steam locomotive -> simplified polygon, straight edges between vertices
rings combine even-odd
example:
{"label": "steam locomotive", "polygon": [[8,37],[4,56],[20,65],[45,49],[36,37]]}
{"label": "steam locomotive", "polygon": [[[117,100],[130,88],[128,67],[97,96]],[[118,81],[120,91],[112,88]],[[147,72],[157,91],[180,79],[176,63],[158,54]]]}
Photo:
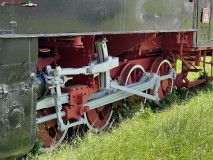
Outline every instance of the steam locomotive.
{"label": "steam locomotive", "polygon": [[[206,62],[206,55],[213,56],[213,41],[212,0],[133,0],[129,1],[123,0],[54,0],[30,1],[35,5],[31,7],[23,7],[27,2],[20,0],[21,3],[2,3],[0,11],[0,131],[0,159],[14,159],[27,153],[34,145],[38,137],[43,140],[44,148],[53,145],[57,146],[65,137],[68,129],[80,125],[86,125],[92,130],[99,132],[106,128],[112,116],[112,104],[116,102],[121,108],[123,99],[134,99],[134,95],[140,95],[142,104],[148,99],[159,101],[171,93],[173,86],[190,88],[209,80],[213,80],[212,73],[210,77],[191,82],[186,76],[191,72],[205,72],[206,65],[213,65],[213,61]],[[178,59],[182,61],[182,69],[180,73],[176,73],[176,63]],[[203,70],[198,68],[203,61]]]}

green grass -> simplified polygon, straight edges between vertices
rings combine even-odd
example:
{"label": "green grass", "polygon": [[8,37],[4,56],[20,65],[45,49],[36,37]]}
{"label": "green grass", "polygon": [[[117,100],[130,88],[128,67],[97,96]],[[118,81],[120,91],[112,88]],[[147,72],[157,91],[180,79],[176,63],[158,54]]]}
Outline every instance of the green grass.
{"label": "green grass", "polygon": [[213,159],[213,144],[212,146],[213,138],[213,91],[208,91],[204,92],[200,91],[199,96],[195,96],[186,103],[181,105],[173,105],[171,109],[168,109],[163,112],[156,114],[151,113],[150,109],[138,112],[132,119],[128,119],[122,122],[118,128],[116,128],[110,132],[102,133],[99,135],[88,133],[82,140],[76,140],[77,148],[67,143],[63,144],[60,148],[38,157],[40,159],[158,159],[187,159],[185,160],[194,159]]}
{"label": "green grass", "polygon": [[[61,145],[59,149],[51,150],[48,153],[42,154],[36,157],[37,159],[44,160],[55,159],[59,160],[90,159],[127,159],[154,160],[158,159],[175,160],[194,160],[198,159],[207,160],[213,159],[213,94],[212,83],[208,82],[194,89],[188,89],[184,88],[180,90],[174,89],[172,94],[160,103],[152,102],[148,102],[143,110],[142,109],[131,118],[123,120],[118,126],[111,126],[108,131],[100,134],[87,133],[82,137],[77,136],[72,140],[71,144],[67,142]],[[189,79],[194,79],[194,75],[190,75]]]}

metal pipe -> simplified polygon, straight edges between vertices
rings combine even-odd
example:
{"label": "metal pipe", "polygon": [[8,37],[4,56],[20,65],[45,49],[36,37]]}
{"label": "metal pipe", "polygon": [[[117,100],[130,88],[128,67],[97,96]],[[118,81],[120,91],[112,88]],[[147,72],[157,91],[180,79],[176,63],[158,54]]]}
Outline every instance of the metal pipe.
{"label": "metal pipe", "polygon": [[72,127],[77,126],[82,124],[86,124],[87,122],[84,118],[80,118],[77,122],[75,122],[65,125],[62,126],[62,131],[63,131]]}
{"label": "metal pipe", "polygon": [[204,57],[203,62],[204,74],[206,74],[206,51],[204,51]]}
{"label": "metal pipe", "polygon": [[[50,115],[49,115],[38,118],[37,119],[37,124],[38,124],[49,121],[55,119],[57,119],[57,114],[55,113]],[[65,116],[65,112],[63,110],[61,113],[62,118],[63,117]]]}
{"label": "metal pipe", "polygon": [[158,97],[156,96],[151,95],[137,90],[136,89],[132,89],[127,87],[125,87],[115,84],[114,85],[112,82],[111,87],[114,88],[124,91],[134,94],[147,98],[157,101],[158,99]]}
{"label": "metal pipe", "polygon": [[[37,102],[37,111],[43,109],[49,108],[50,107],[55,106],[55,103],[54,98],[51,94],[50,96],[48,96],[44,99]],[[61,104],[64,104],[69,102],[69,94],[67,93],[63,93],[63,95],[62,93],[60,97],[59,97],[61,101]]]}

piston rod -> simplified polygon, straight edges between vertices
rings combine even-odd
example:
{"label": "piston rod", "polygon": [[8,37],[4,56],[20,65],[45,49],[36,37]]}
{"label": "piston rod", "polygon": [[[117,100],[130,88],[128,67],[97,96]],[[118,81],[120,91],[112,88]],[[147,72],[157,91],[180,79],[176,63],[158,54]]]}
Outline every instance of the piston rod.
{"label": "piston rod", "polygon": [[[38,124],[49,121],[55,119],[57,119],[57,114],[55,113],[53,114],[52,114],[38,118],[37,119],[37,124]],[[62,118],[63,117],[65,116],[65,112],[63,110],[61,113]]]}

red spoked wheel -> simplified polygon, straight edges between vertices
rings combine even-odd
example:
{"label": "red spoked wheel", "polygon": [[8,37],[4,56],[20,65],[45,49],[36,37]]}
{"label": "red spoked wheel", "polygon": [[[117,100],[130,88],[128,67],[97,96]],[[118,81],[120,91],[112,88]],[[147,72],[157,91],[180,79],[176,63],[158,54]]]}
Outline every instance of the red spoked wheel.
{"label": "red spoked wheel", "polygon": [[95,109],[93,109],[85,113],[84,112],[84,117],[87,123],[86,123],[88,127],[92,132],[96,132],[98,133],[105,129],[108,125],[112,116],[113,111],[112,110],[112,105],[110,104],[106,105],[105,105]]}
{"label": "red spoked wheel", "polygon": [[[144,68],[140,65],[135,64],[131,63],[128,63],[122,70],[120,74],[120,84],[122,85],[126,85],[138,82],[141,78],[144,72],[145,72]],[[128,101],[131,103],[132,102],[134,103],[136,99],[136,96],[130,96],[132,97],[128,97]],[[142,103],[145,103],[146,102],[146,98],[142,97],[141,100]],[[145,92],[147,92],[146,90]]]}
{"label": "red spoked wheel", "polygon": [[[158,58],[154,61],[150,72],[152,73],[156,73],[160,76],[163,76],[169,74],[169,72],[172,67],[171,63],[167,60],[160,57]],[[160,84],[158,91],[159,100],[161,101],[164,97],[169,95],[172,91],[173,85],[173,80],[171,79],[168,79],[161,81]],[[151,91],[151,94],[153,94],[153,91]]]}
{"label": "red spoked wheel", "polygon": [[[129,63],[126,65],[125,65],[120,74],[120,85],[127,85],[138,82],[142,77],[143,73],[145,72],[144,68],[140,65]],[[138,110],[139,104],[141,105],[141,104],[146,102],[146,98],[135,95],[134,95],[119,101],[119,105],[121,108],[125,108],[129,110],[128,113],[128,115],[130,115]],[[119,118],[121,115],[121,117],[125,115],[127,113],[119,113]],[[148,91],[143,91],[146,92]]]}
{"label": "red spoked wheel", "polygon": [[[62,131],[64,132],[58,131],[57,126],[57,119],[53,120],[39,124],[38,125],[38,138],[43,141],[43,148],[41,148],[41,151],[45,152],[48,148],[48,147],[52,147],[55,148],[63,141],[66,136],[68,130]],[[37,118],[49,115],[55,113],[55,111],[54,107],[49,108],[44,110],[41,110],[37,111]]]}

